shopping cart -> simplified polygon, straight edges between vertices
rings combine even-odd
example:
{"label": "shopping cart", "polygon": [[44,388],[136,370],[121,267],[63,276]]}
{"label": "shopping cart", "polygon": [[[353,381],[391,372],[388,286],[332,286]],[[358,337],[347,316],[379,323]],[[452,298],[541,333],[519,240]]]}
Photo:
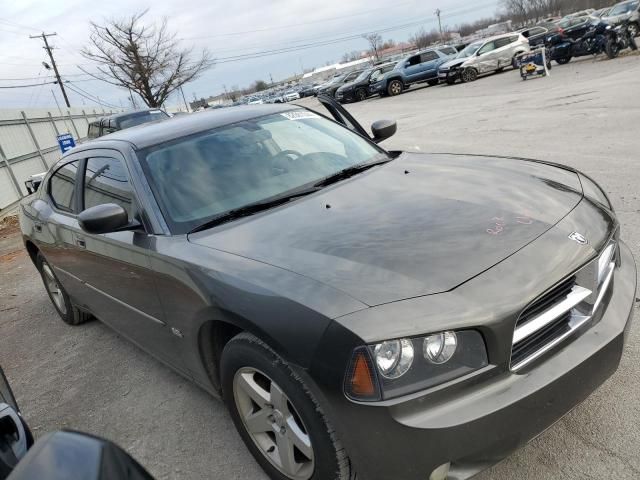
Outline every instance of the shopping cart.
{"label": "shopping cart", "polygon": [[520,71],[520,75],[523,80],[526,80],[530,77],[535,77],[546,76],[550,74],[551,66],[546,47],[542,46],[534,50],[520,54],[515,59],[515,64]]}

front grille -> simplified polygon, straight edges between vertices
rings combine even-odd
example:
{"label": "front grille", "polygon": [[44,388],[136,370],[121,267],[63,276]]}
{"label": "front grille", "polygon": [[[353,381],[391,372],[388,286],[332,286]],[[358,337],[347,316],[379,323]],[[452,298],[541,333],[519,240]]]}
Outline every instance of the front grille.
{"label": "front grille", "polygon": [[573,275],[567,278],[548,291],[524,309],[516,323],[514,331],[511,356],[511,370],[516,371],[525,367],[561,343],[592,318],[602,303],[604,296],[612,282],[616,262],[615,255],[618,246],[613,238],[601,252],[599,257],[590,262]]}

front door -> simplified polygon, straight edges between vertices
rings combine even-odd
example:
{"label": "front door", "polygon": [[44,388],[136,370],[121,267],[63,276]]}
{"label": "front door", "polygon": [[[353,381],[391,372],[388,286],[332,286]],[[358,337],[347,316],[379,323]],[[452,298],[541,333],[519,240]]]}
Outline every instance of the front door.
{"label": "front door", "polygon": [[496,46],[494,40],[486,43],[478,50],[476,62],[475,61],[473,66],[476,68],[479,73],[483,73],[495,70],[497,69],[497,56],[495,52]]}
{"label": "front door", "polygon": [[[150,265],[149,250],[153,247],[154,237],[147,234],[143,225],[139,230],[97,234],[91,234],[81,231],[77,233],[75,243],[79,246],[77,264],[73,273],[85,283],[92,293],[87,299],[87,307],[100,319],[151,353],[177,366],[181,365],[180,357],[176,351],[176,338],[166,324],[162,307],[158,297],[155,282],[155,275]],[[80,199],[81,210],[102,204],[113,203],[121,206],[128,212],[130,220],[141,220],[139,203],[133,190],[124,158],[114,151],[108,150],[93,150],[84,163]]]}

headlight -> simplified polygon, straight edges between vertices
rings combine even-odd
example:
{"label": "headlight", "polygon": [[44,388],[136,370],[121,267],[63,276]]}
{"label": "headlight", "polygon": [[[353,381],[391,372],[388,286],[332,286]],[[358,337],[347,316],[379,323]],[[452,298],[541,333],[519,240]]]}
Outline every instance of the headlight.
{"label": "headlight", "polygon": [[393,398],[429,388],[468,374],[488,365],[488,358],[483,336],[475,330],[437,332],[423,337],[396,339],[358,348],[354,353],[345,378],[345,392],[351,399],[368,401]]}

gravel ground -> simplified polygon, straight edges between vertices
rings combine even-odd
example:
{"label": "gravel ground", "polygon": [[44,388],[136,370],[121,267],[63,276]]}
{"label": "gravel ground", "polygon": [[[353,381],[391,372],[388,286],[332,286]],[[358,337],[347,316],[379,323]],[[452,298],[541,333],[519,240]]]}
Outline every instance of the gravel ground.
{"label": "gravel ground", "polygon": [[[36,435],[62,428],[79,429],[110,438],[128,450],[159,479],[266,479],[238,437],[222,404],[164,366],[97,321],[78,328],[66,326],[56,316],[34,267],[22,250],[14,227],[0,225],[0,362]],[[622,224],[622,235],[640,259],[640,174],[637,169],[640,57],[628,57],[610,61],[585,60],[554,68],[551,77],[522,82],[514,71],[483,78],[473,84],[412,89],[397,98],[373,99],[348,107],[365,125],[378,118],[397,118],[399,131],[385,146],[431,152],[482,153],[540,158],[570,164],[595,177],[609,193]],[[478,480],[499,479],[537,480],[551,478],[574,479],[597,478],[640,479],[640,432],[638,428],[640,405],[640,327],[634,325],[619,371],[585,402],[541,436],[497,466],[478,476]],[[314,105],[316,100],[304,99],[301,104]]]}

